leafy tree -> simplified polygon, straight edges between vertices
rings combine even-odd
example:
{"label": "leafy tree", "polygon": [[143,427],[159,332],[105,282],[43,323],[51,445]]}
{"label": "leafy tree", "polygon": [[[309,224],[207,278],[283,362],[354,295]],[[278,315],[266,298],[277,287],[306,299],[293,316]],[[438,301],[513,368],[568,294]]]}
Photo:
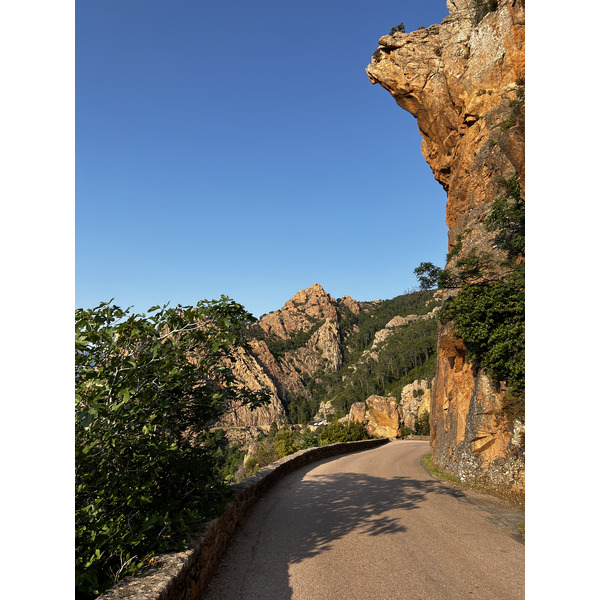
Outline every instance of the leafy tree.
{"label": "leafy tree", "polygon": [[272,439],[275,438],[277,433],[278,433],[279,429],[276,422],[274,421],[273,421],[270,426],[268,437]]}
{"label": "leafy tree", "polygon": [[221,300],[200,302],[194,307],[153,307],[145,314],[136,314],[105,302],[93,309],[76,309],[75,363],[76,411],[75,415],[76,503],[76,588],[81,598],[99,594],[120,577],[137,571],[152,553],[183,547],[191,529],[202,521],[215,515],[225,496],[225,487],[218,468],[218,462],[205,444],[207,428],[233,399],[254,407],[267,398],[265,392],[250,392],[240,387],[227,365],[244,341],[243,332],[253,317],[240,305],[222,296]]}
{"label": "leafy tree", "polygon": [[413,270],[420,284],[420,290],[429,290],[438,287],[439,277],[442,270],[430,262],[423,262]]}
{"label": "leafy tree", "polygon": [[280,429],[275,436],[275,446],[279,459],[295,452],[299,449],[294,432],[290,429]]}
{"label": "leafy tree", "polygon": [[319,446],[319,441],[317,432],[309,429],[307,429],[302,435],[299,443],[300,449],[306,449],[312,447]]}

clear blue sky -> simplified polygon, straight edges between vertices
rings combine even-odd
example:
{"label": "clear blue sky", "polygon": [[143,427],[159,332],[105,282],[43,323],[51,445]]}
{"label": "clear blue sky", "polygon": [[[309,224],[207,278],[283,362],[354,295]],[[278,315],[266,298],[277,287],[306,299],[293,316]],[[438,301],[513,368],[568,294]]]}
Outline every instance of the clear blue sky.
{"label": "clear blue sky", "polygon": [[416,119],[398,107],[386,90],[369,82],[365,70],[381,36],[403,21],[408,31],[440,22],[448,14],[444,0],[422,2],[390,1],[307,0],[299,4],[274,1],[211,3],[194,0],[76,1],[76,306],[90,307],[114,297],[116,303],[142,312],[155,304],[195,304],[197,300],[229,295],[257,316],[278,308],[297,291],[319,281],[334,298],[347,294],[358,300],[391,298],[417,285],[412,270],[423,260],[443,265],[447,247],[444,193],[422,156]]}

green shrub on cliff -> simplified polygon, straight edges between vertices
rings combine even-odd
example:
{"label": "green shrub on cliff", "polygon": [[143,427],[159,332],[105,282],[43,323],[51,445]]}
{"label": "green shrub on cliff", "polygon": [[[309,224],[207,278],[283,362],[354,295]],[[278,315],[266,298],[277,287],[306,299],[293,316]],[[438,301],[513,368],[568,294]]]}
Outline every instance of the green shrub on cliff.
{"label": "green shrub on cliff", "polygon": [[430,435],[430,417],[429,412],[425,410],[420,415],[415,423],[415,433],[418,435]]}
{"label": "green shrub on cliff", "polygon": [[396,26],[392,27],[390,31],[390,35],[392,35],[395,33],[405,33],[405,26],[403,22]]}
{"label": "green shrub on cliff", "polygon": [[456,262],[457,268],[454,273],[445,272],[447,281],[452,281],[461,287],[459,293],[444,306],[439,316],[443,323],[452,321],[458,334],[464,339],[468,357],[478,367],[484,368],[496,383],[507,382],[506,408],[510,416],[524,418],[525,360],[525,204],[516,175],[511,177],[498,180],[505,192],[492,204],[492,211],[485,224],[488,229],[496,234],[494,240],[496,247],[506,252],[506,259],[500,266],[504,269],[510,269],[509,275],[500,277],[491,265],[489,257],[473,251],[466,257]]}
{"label": "green shrub on cliff", "polygon": [[[494,201],[490,214],[485,222],[486,229],[495,234],[494,246],[505,253],[506,258],[496,266],[491,255],[474,249],[456,259],[455,267],[442,270],[429,263],[422,263],[414,272],[429,285],[436,284],[441,288],[459,288],[459,293],[445,304],[440,313],[440,322],[445,323],[452,321],[458,335],[464,339],[468,358],[479,368],[484,368],[497,385],[504,381],[508,388],[505,397],[505,414],[511,418],[524,418],[525,362],[525,204],[516,174],[497,180],[504,192]],[[462,250],[463,235],[458,237],[453,253],[448,255],[448,260],[458,255]]]}
{"label": "green shrub on cliff", "polygon": [[218,301],[204,301],[194,307],[152,308],[145,314],[134,314],[105,302],[90,310],[76,309],[76,340],[75,363],[76,410],[75,414],[76,508],[75,513],[76,589],[79,597],[91,597],[101,592],[122,576],[136,572],[151,554],[183,547],[191,527],[216,514],[224,498],[225,488],[219,463],[202,440],[209,423],[219,415],[230,399],[254,406],[267,397],[239,387],[231,371],[224,364],[243,343],[243,331],[252,317],[238,304],[223,297]]}

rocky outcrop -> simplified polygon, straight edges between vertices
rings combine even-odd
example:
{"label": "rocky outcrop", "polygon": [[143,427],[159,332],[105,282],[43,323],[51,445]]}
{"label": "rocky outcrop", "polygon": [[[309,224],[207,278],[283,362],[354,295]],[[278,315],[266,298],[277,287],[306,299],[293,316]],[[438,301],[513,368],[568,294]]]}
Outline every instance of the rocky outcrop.
{"label": "rocky outcrop", "polygon": [[402,412],[404,425],[408,428],[414,430],[418,419],[422,416],[424,412],[430,412],[431,394],[430,382],[424,379],[422,380],[417,380],[403,387],[400,399],[398,403]]}
{"label": "rocky outcrop", "polygon": [[270,379],[277,390],[279,398],[284,402],[291,396],[296,397],[302,396],[306,394],[306,386],[300,374],[286,360],[277,360],[269,350],[267,344],[261,340],[251,340],[250,345],[252,354],[265,373]]}
{"label": "rocky outcrop", "polygon": [[315,323],[328,319],[333,322],[337,322],[336,301],[324,290],[320,284],[316,283],[310,287],[297,293],[278,310],[263,316],[259,322],[260,328],[268,335],[273,335],[285,340],[290,339],[296,333],[310,329]]}
{"label": "rocky outcrop", "polygon": [[237,380],[250,390],[255,391],[265,388],[269,393],[269,402],[259,407],[254,409],[238,404],[232,404],[220,419],[216,426],[225,428],[234,427],[248,427],[267,428],[275,421],[279,426],[285,422],[285,412],[276,388],[273,382],[261,367],[255,358],[248,350],[241,349],[236,352],[236,358],[230,366]]}
{"label": "rocky outcrop", "polygon": [[[448,246],[455,254],[448,266],[474,248],[490,254],[497,264],[503,259],[494,246],[493,234],[486,230],[484,222],[491,209],[491,204],[501,193],[499,178],[508,178],[516,173],[523,195],[525,188],[524,134],[525,21],[524,0],[500,0],[496,3],[473,0],[447,0],[449,15],[440,24],[410,32],[383,36],[367,70],[368,78],[388,90],[400,106],[415,116],[423,139],[421,149],[436,178],[448,194],[446,221],[449,229]],[[501,411],[503,391],[494,389],[483,371],[477,371],[467,362],[464,344],[454,334],[450,323],[439,333],[436,382],[431,400],[431,440],[433,457],[436,462],[465,480],[478,479],[517,491],[523,489],[523,427],[520,421],[508,421]]]}
{"label": "rocky outcrop", "polygon": [[[284,405],[290,398],[309,397],[306,381],[317,373],[338,371],[342,363],[342,343],[338,313],[338,304],[318,283],[298,292],[281,309],[263,316],[257,325],[267,339],[292,342],[300,335],[308,336],[304,343],[275,356],[264,339],[250,339],[249,350],[239,352],[232,369],[239,382],[253,391],[262,387],[268,390],[270,398],[269,403],[254,410],[241,406],[233,406],[221,419],[218,425],[225,428],[238,427],[268,428],[273,421],[281,425],[285,420]],[[340,300],[339,305],[356,315],[360,310],[360,304],[348,296]]]}
{"label": "rocky outcrop", "polygon": [[502,409],[503,395],[502,390],[496,391],[484,371],[475,369],[465,360],[466,350],[461,340],[455,338],[450,323],[441,330],[438,347],[436,383],[433,388],[430,416],[431,430],[431,441],[434,458],[441,467],[455,473],[463,481],[482,480],[500,488],[507,488],[515,492],[524,492],[524,426],[520,420],[509,422]]}
{"label": "rocky outcrop", "polygon": [[331,402],[332,401],[323,401],[320,405],[318,410],[314,417],[314,420],[323,419],[326,421],[330,420],[335,414],[336,411]]}
{"label": "rocky outcrop", "polygon": [[366,404],[363,402],[359,402],[352,405],[348,416],[350,421],[364,423],[366,419]]}
{"label": "rocky outcrop", "polygon": [[373,436],[394,438],[400,437],[402,423],[408,428],[414,430],[417,419],[426,411],[430,411],[431,388],[429,380],[417,380],[402,389],[402,396],[398,402],[395,398],[372,395],[364,402],[357,402],[352,405],[348,415],[339,421],[346,422],[356,422],[365,424],[368,432]]}
{"label": "rocky outcrop", "polygon": [[341,336],[338,324],[327,319],[324,324],[310,337],[306,345],[292,352],[286,353],[285,358],[288,363],[294,367],[297,371],[305,376],[311,377],[316,373],[323,370],[336,371],[341,367],[342,361]]}
{"label": "rocky outcrop", "polygon": [[367,409],[365,416],[367,422],[366,427],[368,433],[374,436],[392,438],[400,437],[400,432],[402,417],[402,412],[397,403],[395,398],[372,395],[365,402]]}
{"label": "rocky outcrop", "polygon": [[390,92],[400,106],[415,116],[423,138],[421,149],[436,178],[448,193],[447,216],[451,247],[457,235],[474,226],[484,229],[479,220],[498,193],[494,178],[517,172],[524,190],[524,108],[522,104],[525,71],[524,52],[524,2],[520,0],[499,0],[497,10],[489,12],[475,25],[474,0],[448,0],[447,5],[450,14],[442,23],[410,33],[398,33],[383,36],[367,70],[370,80],[381,85]]}

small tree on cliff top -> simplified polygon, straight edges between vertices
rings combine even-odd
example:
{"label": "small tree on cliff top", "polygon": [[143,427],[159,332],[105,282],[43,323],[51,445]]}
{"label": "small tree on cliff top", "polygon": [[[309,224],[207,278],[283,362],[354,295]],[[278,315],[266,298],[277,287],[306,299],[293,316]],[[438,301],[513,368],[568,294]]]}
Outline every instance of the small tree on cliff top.
{"label": "small tree on cliff top", "polygon": [[253,393],[241,388],[226,363],[233,358],[235,349],[244,344],[243,331],[252,318],[242,306],[222,296],[220,301],[204,301],[193,307],[152,307],[147,314],[134,314],[105,302],[91,310],[76,309],[76,391],[76,588],[80,597],[91,597],[101,592],[121,576],[138,570],[146,558],[154,553],[181,547],[191,527],[214,514],[223,498],[224,486],[211,455],[202,444],[202,432],[223,410],[228,401],[235,400],[254,406],[265,399],[262,393]]}

